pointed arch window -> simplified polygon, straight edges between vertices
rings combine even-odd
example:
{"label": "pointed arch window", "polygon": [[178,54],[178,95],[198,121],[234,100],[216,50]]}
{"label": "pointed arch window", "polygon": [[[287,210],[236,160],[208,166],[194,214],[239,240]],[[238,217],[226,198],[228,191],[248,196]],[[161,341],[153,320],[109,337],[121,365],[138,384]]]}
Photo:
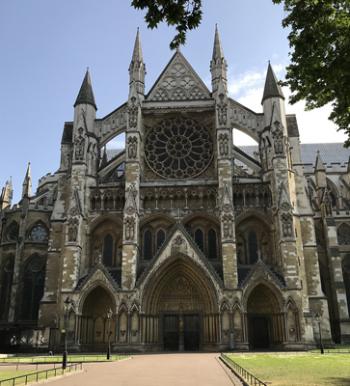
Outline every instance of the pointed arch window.
{"label": "pointed arch window", "polygon": [[152,243],[152,233],[150,229],[146,229],[144,232],[143,237],[143,256],[145,260],[151,260],[153,256]]}
{"label": "pointed arch window", "polygon": [[1,276],[0,299],[0,320],[8,320],[8,314],[10,303],[11,290],[13,278],[14,258],[13,256],[9,256],[5,261],[2,267],[1,272]]}
{"label": "pointed arch window", "polygon": [[165,231],[163,229],[159,229],[157,232],[156,237],[156,250],[158,251],[160,249],[164,242],[166,237]]}
{"label": "pointed arch window", "polygon": [[113,265],[113,255],[114,245],[114,241],[113,237],[109,234],[108,234],[104,237],[103,252],[103,261],[104,265],[108,267],[112,267]]}
{"label": "pointed arch window", "polygon": [[23,286],[22,289],[22,296],[21,319],[24,320],[28,320],[32,321],[37,320],[40,301],[43,295],[44,291],[45,275],[45,271],[46,259],[43,257],[36,254],[31,256],[25,266],[22,281]]}
{"label": "pointed arch window", "polygon": [[208,233],[208,258],[211,259],[217,259],[218,256],[217,251],[217,235],[215,230],[214,229],[210,229]]}
{"label": "pointed arch window", "polygon": [[248,242],[249,258],[249,262],[250,264],[254,264],[258,259],[258,245],[257,236],[255,231],[250,231],[248,235]]}
{"label": "pointed arch window", "polygon": [[8,227],[7,227],[5,235],[5,240],[9,242],[13,241],[17,241],[19,233],[19,226],[17,222],[13,221],[13,223],[12,221]]}
{"label": "pointed arch window", "polygon": [[197,229],[196,229],[194,237],[196,243],[201,250],[202,251],[204,251],[204,236],[203,231],[199,228]]}

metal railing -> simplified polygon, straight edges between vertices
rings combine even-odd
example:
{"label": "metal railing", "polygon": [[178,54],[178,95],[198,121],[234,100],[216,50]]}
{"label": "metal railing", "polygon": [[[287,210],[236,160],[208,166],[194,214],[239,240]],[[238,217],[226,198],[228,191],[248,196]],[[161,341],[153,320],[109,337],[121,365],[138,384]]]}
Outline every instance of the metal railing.
{"label": "metal railing", "polygon": [[[46,356],[36,355],[38,356],[19,356],[21,357],[13,356],[4,358],[0,358],[0,364],[4,363],[7,364],[14,364],[18,363],[25,364],[30,364],[35,363],[42,364],[49,363],[47,364],[54,363],[62,363],[62,355]],[[71,363],[78,362],[76,363],[85,362],[100,362],[107,361],[106,354],[98,354],[82,355],[79,354],[75,355],[68,355],[68,361]],[[111,358],[113,360],[117,360],[120,358],[124,357],[124,355],[112,355]]]}
{"label": "metal railing", "polygon": [[266,385],[268,384],[263,382],[251,373],[245,369],[226,355],[222,353],[221,352],[220,359],[241,381],[242,381],[243,385],[252,386],[268,386]]}
{"label": "metal railing", "polygon": [[6,379],[0,380],[0,386],[9,386],[22,385],[22,384],[26,385],[32,382],[37,382],[40,380],[45,380],[51,377],[55,377],[58,375],[63,375],[68,372],[69,373],[73,371],[82,370],[82,363],[76,363],[67,366],[65,370],[60,367],[49,369],[39,371],[25,374],[18,376]]}

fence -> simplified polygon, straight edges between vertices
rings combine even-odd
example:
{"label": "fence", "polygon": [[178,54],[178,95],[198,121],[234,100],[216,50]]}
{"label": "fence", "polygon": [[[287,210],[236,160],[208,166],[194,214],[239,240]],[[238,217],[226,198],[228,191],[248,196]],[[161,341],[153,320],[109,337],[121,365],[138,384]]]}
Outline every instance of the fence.
{"label": "fence", "polygon": [[230,368],[230,369],[243,383],[243,385],[252,386],[267,386],[267,384],[263,382],[256,377],[245,369],[235,362],[225,354],[221,353],[220,358],[220,359],[226,366]]}
{"label": "fence", "polygon": [[[43,356],[37,355],[39,356],[27,356],[29,357],[24,356],[18,357],[16,356],[4,358],[0,358],[0,364],[3,363],[15,364],[16,363],[36,363],[40,364],[47,363],[58,363],[62,362],[62,355],[47,356]],[[106,354],[84,355],[77,354],[75,355],[68,355],[68,361],[72,363],[73,362],[90,362],[103,361],[107,361]],[[114,359],[118,359],[124,355],[112,355],[111,358]]]}
{"label": "fence", "polygon": [[69,373],[73,371],[77,371],[78,369],[82,370],[82,363],[77,363],[66,366],[66,369],[62,369],[62,367],[58,368],[43,370],[36,372],[26,374],[6,379],[0,380],[0,386],[9,386],[22,385],[22,384],[26,385],[30,382],[37,382],[40,380],[44,380],[50,377],[54,377],[58,375],[62,375],[68,372]]}

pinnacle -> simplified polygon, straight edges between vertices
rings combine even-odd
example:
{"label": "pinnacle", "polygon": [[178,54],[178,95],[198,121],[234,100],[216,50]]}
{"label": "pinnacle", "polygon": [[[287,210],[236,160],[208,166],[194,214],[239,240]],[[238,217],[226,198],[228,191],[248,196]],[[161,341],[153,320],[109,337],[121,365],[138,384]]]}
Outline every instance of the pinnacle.
{"label": "pinnacle", "polygon": [[221,41],[217,25],[216,23],[215,28],[215,32],[214,43],[212,59],[219,59],[224,57],[223,49],[222,48]]}
{"label": "pinnacle", "polygon": [[93,91],[92,86],[90,75],[88,67],[82,84],[76,100],[74,106],[75,107],[80,104],[89,104],[91,105],[97,110]]}
{"label": "pinnacle", "polygon": [[318,149],[317,153],[315,165],[315,170],[318,171],[325,171],[325,169],[323,161],[320,154],[320,152]]}
{"label": "pinnacle", "polygon": [[143,56],[140,39],[140,35],[139,28],[137,28],[137,32],[136,36],[135,41],[132,58],[132,62],[143,62]]}
{"label": "pinnacle", "polygon": [[278,81],[269,60],[265,83],[263,96],[261,104],[266,99],[274,97],[279,97],[283,99],[285,99],[280,85],[279,86]]}

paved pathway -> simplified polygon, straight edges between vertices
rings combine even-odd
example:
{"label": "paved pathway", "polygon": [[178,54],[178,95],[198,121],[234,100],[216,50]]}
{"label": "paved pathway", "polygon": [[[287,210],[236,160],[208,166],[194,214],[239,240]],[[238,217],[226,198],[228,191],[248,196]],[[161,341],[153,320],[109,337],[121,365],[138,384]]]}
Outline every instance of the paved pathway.
{"label": "paved pathway", "polygon": [[118,362],[105,363],[84,364],[84,372],[59,379],[50,382],[50,385],[57,386],[107,386],[111,385],[120,386],[208,386],[233,386],[233,382],[222,366],[217,360],[218,354],[162,354],[136,355],[131,359]]}

